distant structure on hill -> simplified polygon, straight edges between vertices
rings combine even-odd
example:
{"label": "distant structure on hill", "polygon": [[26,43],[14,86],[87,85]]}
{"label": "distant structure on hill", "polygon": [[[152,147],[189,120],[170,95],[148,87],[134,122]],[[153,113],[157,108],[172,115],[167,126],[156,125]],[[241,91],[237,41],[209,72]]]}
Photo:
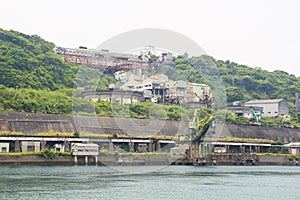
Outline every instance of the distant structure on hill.
{"label": "distant structure on hill", "polygon": [[107,101],[116,102],[124,104],[134,104],[139,103],[144,101],[149,102],[169,104],[174,104],[187,103],[195,107],[210,107],[212,97],[211,90],[209,86],[205,84],[191,83],[181,80],[169,80],[168,76],[164,74],[155,74],[149,77],[140,74],[142,73],[135,74],[131,72],[120,72],[118,70],[115,74],[115,78],[121,82],[123,82],[119,89],[108,90],[104,91],[90,92],[82,92],[83,97],[95,101],[99,100],[102,101]]}
{"label": "distant structure on hill", "polygon": [[74,64],[85,65],[94,68],[99,69],[100,71],[112,74],[117,71],[123,70],[140,69],[146,69],[148,66],[148,61],[142,57],[136,56],[136,55],[120,53],[110,52],[107,50],[95,50],[87,49],[86,47],[77,49],[73,48],[55,47],[54,52],[60,55],[65,62],[74,63]]}
{"label": "distant structure on hill", "polygon": [[[172,53],[166,51],[161,51],[159,55],[153,54],[153,51],[143,51],[135,52],[135,54],[123,53],[110,52],[109,50],[101,50],[89,49],[83,46],[78,47],[80,48],[75,48],[55,47],[54,52],[62,57],[62,59],[66,62],[82,65],[98,69],[103,72],[110,74],[113,74],[118,71],[122,72],[122,70],[125,71],[137,69],[141,69],[151,71],[156,65],[156,67],[163,63],[165,64],[172,65]],[[154,49],[156,47],[151,47]],[[122,78],[122,76],[119,77]]]}
{"label": "distant structure on hill", "polygon": [[278,117],[280,118],[284,116],[285,115],[289,115],[289,108],[288,103],[286,100],[282,99],[269,99],[267,100],[253,100],[246,102],[245,101],[245,106],[250,107],[252,106],[261,107],[263,108],[262,117]]}
{"label": "distant structure on hill", "polygon": [[210,107],[212,97],[210,88],[207,84],[191,83],[181,80],[169,80],[168,76],[164,74],[152,74],[151,76],[143,74],[143,70],[150,72],[156,67],[160,66],[161,64],[165,65],[172,66],[172,53],[163,51],[158,55],[152,53],[148,50],[144,52],[140,51],[138,55],[130,54],[109,52],[108,50],[91,50],[86,47],[80,47],[79,49],[69,48],[55,47],[54,51],[61,56],[64,61],[76,64],[84,65],[98,69],[103,72],[114,75],[115,79],[122,84],[119,88],[108,88],[111,90],[93,92],[89,91],[83,92],[83,97],[95,101],[95,100],[115,102],[126,104],[130,103],[133,104],[139,103],[145,101],[157,103],[172,104],[188,103],[194,107]]}

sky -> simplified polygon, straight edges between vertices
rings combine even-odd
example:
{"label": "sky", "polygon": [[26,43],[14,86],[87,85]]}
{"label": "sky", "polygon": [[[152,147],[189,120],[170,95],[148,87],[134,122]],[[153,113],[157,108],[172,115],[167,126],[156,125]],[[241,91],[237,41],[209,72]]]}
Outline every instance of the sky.
{"label": "sky", "polygon": [[95,48],[114,36],[131,30],[145,28],[158,28],[171,30],[180,33],[193,40],[204,49],[206,53],[217,59],[228,60],[253,67],[260,67],[269,71],[282,70],[300,77],[300,1],[296,0],[228,0],[224,1],[220,0],[154,0],[148,1],[134,0],[27,0],[2,0],[0,5],[0,27],[7,30],[11,29],[31,35],[36,34],[48,41],[54,42],[57,46],[70,47],[86,46],[90,48]]}

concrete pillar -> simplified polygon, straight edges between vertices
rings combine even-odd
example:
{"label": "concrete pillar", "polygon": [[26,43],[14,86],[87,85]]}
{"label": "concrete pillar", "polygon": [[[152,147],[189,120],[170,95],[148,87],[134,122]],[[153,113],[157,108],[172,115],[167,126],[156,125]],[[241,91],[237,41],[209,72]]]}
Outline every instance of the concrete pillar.
{"label": "concrete pillar", "polygon": [[161,145],[158,140],[156,144],[157,144],[157,150],[158,152],[161,148]]}
{"label": "concrete pillar", "polygon": [[190,158],[193,159],[198,159],[199,157],[199,144],[200,146],[199,142],[193,142],[190,147]]}
{"label": "concrete pillar", "polygon": [[42,150],[46,149],[46,141],[40,141],[41,149]]}
{"label": "concrete pillar", "polygon": [[288,153],[291,154],[292,154],[291,147],[288,148]]}
{"label": "concrete pillar", "polygon": [[241,153],[244,154],[245,152],[245,146],[241,145],[240,148]]}
{"label": "concrete pillar", "polygon": [[204,150],[205,146],[204,143],[200,143],[199,148],[199,156],[200,158],[204,158],[205,156],[205,148]]}
{"label": "concrete pillar", "polygon": [[15,143],[15,152],[21,152],[20,146],[20,142],[21,141],[17,140],[13,143]]}
{"label": "concrete pillar", "polygon": [[85,156],[85,164],[88,165],[88,156]]}
{"label": "concrete pillar", "polygon": [[74,159],[74,164],[77,165],[78,161],[77,156],[75,156]]}
{"label": "concrete pillar", "polygon": [[152,152],[154,152],[158,150],[158,140],[154,139],[152,141]]}
{"label": "concrete pillar", "polygon": [[130,141],[129,144],[129,150],[130,152],[134,152],[134,142]]}
{"label": "concrete pillar", "polygon": [[149,146],[148,151],[151,152],[153,151],[153,140],[150,140],[150,142],[148,146]]}
{"label": "concrete pillar", "polygon": [[64,141],[64,143],[65,149],[64,147],[65,151],[66,152],[70,152],[70,145],[69,141]]}
{"label": "concrete pillar", "polygon": [[114,151],[113,143],[111,142],[109,142],[109,151],[112,152]]}
{"label": "concrete pillar", "polygon": [[119,145],[116,145],[116,152],[119,153]]}
{"label": "concrete pillar", "polygon": [[260,146],[256,146],[255,148],[255,152],[258,153],[260,153]]}
{"label": "concrete pillar", "polygon": [[95,156],[95,165],[98,165],[98,156]]}

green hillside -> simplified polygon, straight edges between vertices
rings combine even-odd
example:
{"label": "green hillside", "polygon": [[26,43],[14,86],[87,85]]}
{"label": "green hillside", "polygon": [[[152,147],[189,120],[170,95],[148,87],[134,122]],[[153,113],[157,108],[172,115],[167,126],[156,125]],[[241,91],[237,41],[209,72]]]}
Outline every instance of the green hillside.
{"label": "green hillside", "polygon": [[[300,92],[300,78],[282,71],[278,71],[278,70],[271,72],[264,70],[259,67],[254,68],[244,65],[240,65],[236,63],[228,61],[216,60],[209,56],[203,56],[191,58],[188,58],[181,56],[175,58],[176,70],[185,77],[188,81],[195,82],[205,82],[209,85],[213,85],[216,80],[205,76],[201,76],[201,67],[213,71],[216,67],[219,72],[219,74],[223,81],[226,92],[227,104],[229,105],[234,101],[240,101],[244,102],[253,99],[269,99],[284,98],[289,102],[292,114],[294,111],[295,94]],[[205,73],[209,75],[209,72]]]}
{"label": "green hillside", "polygon": [[[7,31],[0,28],[0,110],[11,111],[30,112],[53,113],[66,113],[70,114],[72,111],[72,94],[75,77],[78,87],[84,87],[89,90],[89,85],[101,76],[97,89],[103,89],[107,88],[108,84],[115,81],[113,77],[109,75],[104,75],[90,68],[81,68],[81,70],[86,70],[82,77],[76,77],[77,71],[79,66],[63,62],[61,58],[53,52],[54,44],[46,41],[36,35],[31,36],[14,31]],[[182,78],[190,82],[206,83],[219,92],[213,95],[222,99],[222,88],[226,90],[228,105],[235,101],[246,101],[252,99],[285,98],[289,102],[292,113],[294,110],[294,96],[296,92],[300,93],[300,79],[283,71],[279,71],[269,72],[258,67],[253,68],[228,61],[216,60],[209,56],[204,56],[189,58],[183,56],[179,56],[174,59],[175,66],[156,72],[164,72],[171,78]],[[82,112],[90,112],[94,110],[91,103],[81,98],[80,93],[74,100],[76,104]],[[106,113],[111,117],[110,106],[102,103],[97,103],[95,111],[102,116]],[[132,116],[143,118],[148,116],[140,116],[136,110],[145,108],[137,108],[132,105]],[[218,86],[222,78],[224,84],[224,88]],[[167,111],[173,111],[179,108],[166,108]],[[173,114],[172,119],[178,119],[181,118]],[[144,107],[150,107],[146,103]],[[94,77],[87,77],[92,74]]]}
{"label": "green hillside", "polygon": [[264,70],[258,67],[254,68],[249,67],[244,65],[240,65],[233,62],[227,61],[226,62],[218,60],[216,63],[221,74],[225,84],[226,84],[227,96],[229,102],[235,101],[239,100],[244,101],[252,99],[270,99],[283,98],[289,101],[289,102],[293,102],[294,100],[295,93],[300,93],[300,79],[294,76],[283,71],[278,70],[271,72]]}
{"label": "green hillside", "polygon": [[78,67],[67,63],[64,63],[60,57],[53,52],[54,44],[46,41],[36,35],[31,36],[14,31],[7,31],[0,28],[0,83],[6,87],[19,88],[48,89],[53,90],[64,87],[73,87],[73,81]]}

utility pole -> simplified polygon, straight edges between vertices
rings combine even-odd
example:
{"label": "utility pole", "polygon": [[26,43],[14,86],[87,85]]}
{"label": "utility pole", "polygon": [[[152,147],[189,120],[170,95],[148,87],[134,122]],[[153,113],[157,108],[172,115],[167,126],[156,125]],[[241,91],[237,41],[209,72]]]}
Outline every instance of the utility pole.
{"label": "utility pole", "polygon": [[297,92],[295,95],[295,114],[297,119],[298,119],[299,107],[299,95]]}

